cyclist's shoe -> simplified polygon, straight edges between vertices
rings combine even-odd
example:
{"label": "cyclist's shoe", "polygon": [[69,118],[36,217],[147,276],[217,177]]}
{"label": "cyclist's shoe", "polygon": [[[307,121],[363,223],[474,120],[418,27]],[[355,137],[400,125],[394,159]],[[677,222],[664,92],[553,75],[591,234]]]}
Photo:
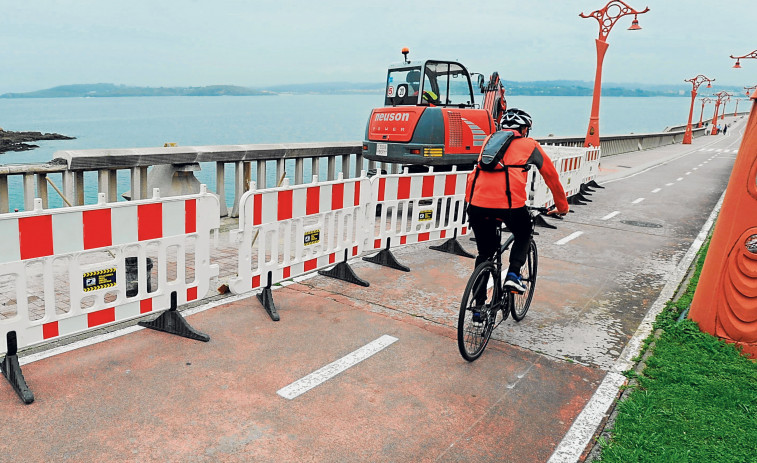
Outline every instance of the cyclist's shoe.
{"label": "cyclist's shoe", "polygon": [[527,288],[522,281],[521,277],[512,272],[508,272],[504,286],[507,290],[521,294],[525,292]]}
{"label": "cyclist's shoe", "polygon": [[486,315],[486,310],[485,305],[481,304],[483,305],[478,305],[473,308],[472,322],[478,324],[483,323],[484,320]]}

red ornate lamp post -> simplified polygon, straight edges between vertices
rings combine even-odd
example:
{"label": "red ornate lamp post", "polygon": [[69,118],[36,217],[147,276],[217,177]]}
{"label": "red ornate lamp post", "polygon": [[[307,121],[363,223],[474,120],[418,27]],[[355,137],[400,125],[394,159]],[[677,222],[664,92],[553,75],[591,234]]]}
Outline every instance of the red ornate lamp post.
{"label": "red ornate lamp post", "polygon": [[730,103],[730,94],[727,94],[723,101],[723,110],[721,114],[721,120],[724,120],[724,118],[726,111],[726,105],[729,101]]}
{"label": "red ornate lamp post", "polygon": [[702,108],[700,114],[700,120],[697,127],[701,128],[703,124],[703,111],[706,103],[709,103],[713,101],[713,100],[708,97],[703,97],[702,99],[701,97],[702,104]]}
{"label": "red ornate lamp post", "polygon": [[735,59],[736,59],[736,64],[732,67],[737,69],[741,68],[740,61],[740,59],[753,59],[757,58],[757,50],[755,50],[743,56],[735,57],[737,56],[730,55],[730,58]]}
{"label": "red ornate lamp post", "polygon": [[690,111],[686,128],[682,144],[692,144],[692,123],[694,104],[699,86],[706,81],[707,83],[707,88],[711,88],[711,82],[715,80],[700,74],[693,78],[685,80],[685,82],[692,82],[691,100]]}
{"label": "red ornate lamp post", "polygon": [[736,103],[734,113],[734,117],[736,117],[737,116],[738,104],[742,99],[743,98],[736,98],[735,101]]}
{"label": "red ornate lamp post", "polygon": [[753,90],[757,89],[757,85],[749,87],[744,87],[745,91],[746,91],[746,95],[749,97],[750,96],[750,92],[755,91]]}
{"label": "red ornate lamp post", "polygon": [[603,8],[586,15],[582,12],[579,16],[583,18],[595,17],[599,24],[599,36],[596,40],[597,54],[597,63],[590,119],[584,146],[599,146],[599,105],[601,90],[601,83],[602,65],[605,53],[609,45],[606,41],[610,31],[620,17],[632,14],[635,15],[629,30],[640,30],[637,16],[650,10],[648,7],[642,11],[635,10],[621,0],[612,0]]}
{"label": "red ornate lamp post", "polygon": [[717,135],[717,120],[719,107],[721,103],[725,98],[729,96],[728,92],[722,91],[715,94],[714,96],[717,96],[717,99],[715,103],[715,107],[714,116],[712,122],[712,128],[711,135]]}

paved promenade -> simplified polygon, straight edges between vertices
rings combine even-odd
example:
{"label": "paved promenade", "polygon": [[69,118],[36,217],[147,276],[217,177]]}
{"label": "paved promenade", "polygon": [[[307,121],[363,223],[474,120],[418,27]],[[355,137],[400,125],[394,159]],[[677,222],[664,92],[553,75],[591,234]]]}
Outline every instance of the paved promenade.
{"label": "paved promenade", "polygon": [[[22,370],[37,400],[25,407],[5,381],[0,386],[0,461],[48,462],[117,461],[224,462],[400,462],[441,461],[525,462],[580,461],[612,404],[655,315],[676,290],[709,228],[724,193],[747,118],[733,118],[727,135],[700,137],[691,145],[674,145],[602,159],[599,182],[605,189],[595,191],[589,204],[579,206],[553,229],[538,228],[539,276],[534,302],[523,322],[506,321],[498,327],[483,357],[469,364],[457,353],[456,330],[459,301],[474,260],[429,250],[426,244],[395,249],[397,259],[412,269],[408,274],[356,259],[350,265],[371,286],[366,288],[316,275],[298,279],[272,291],[282,320],[273,323],[254,296],[225,297],[185,310],[189,323],[212,338],[207,344],[133,326],[52,349],[21,353]],[[234,269],[235,256],[223,241],[212,262]],[[460,244],[473,253],[476,245],[465,237]]]}

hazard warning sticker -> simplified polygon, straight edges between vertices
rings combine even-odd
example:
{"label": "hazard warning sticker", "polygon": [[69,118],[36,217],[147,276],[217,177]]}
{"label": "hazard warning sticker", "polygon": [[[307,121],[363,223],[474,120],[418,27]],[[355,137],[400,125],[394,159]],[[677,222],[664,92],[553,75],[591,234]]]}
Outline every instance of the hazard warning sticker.
{"label": "hazard warning sticker", "polygon": [[114,268],[90,272],[83,273],[83,291],[87,292],[101,289],[116,286],[116,269]]}
{"label": "hazard warning sticker", "polygon": [[419,212],[418,219],[420,221],[427,221],[432,220],[433,216],[433,211],[431,210],[423,210]]}
{"label": "hazard warning sticker", "polygon": [[306,231],[304,235],[304,245],[307,246],[315,244],[319,242],[320,235],[320,231],[319,229],[315,229],[315,230]]}

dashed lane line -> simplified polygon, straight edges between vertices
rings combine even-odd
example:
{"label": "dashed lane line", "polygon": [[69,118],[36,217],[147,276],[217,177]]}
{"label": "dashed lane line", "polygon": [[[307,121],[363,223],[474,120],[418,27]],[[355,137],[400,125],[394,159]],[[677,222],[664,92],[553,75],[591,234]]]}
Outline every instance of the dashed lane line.
{"label": "dashed lane line", "polygon": [[573,233],[562,239],[554,243],[557,245],[563,245],[569,242],[578,237],[584,233],[583,231],[577,231]]}
{"label": "dashed lane line", "polygon": [[660,189],[662,188],[657,188],[653,190],[652,189],[651,193],[656,193],[662,190]]}
{"label": "dashed lane line", "polygon": [[645,200],[645,198],[641,197],[639,198],[638,198],[631,203],[633,204],[637,204]]}
{"label": "dashed lane line", "polygon": [[682,177],[680,177],[675,180],[677,181],[681,181],[685,178]]}
{"label": "dashed lane line", "polygon": [[364,346],[292,383],[277,391],[277,394],[284,398],[291,400],[336,376],[351,367],[374,355],[399,340],[392,336],[384,335],[379,338]]}
{"label": "dashed lane line", "polygon": [[620,214],[620,211],[614,211],[601,218],[601,220],[608,220]]}
{"label": "dashed lane line", "polygon": [[674,183],[666,183],[666,186],[670,186],[674,185]]}

